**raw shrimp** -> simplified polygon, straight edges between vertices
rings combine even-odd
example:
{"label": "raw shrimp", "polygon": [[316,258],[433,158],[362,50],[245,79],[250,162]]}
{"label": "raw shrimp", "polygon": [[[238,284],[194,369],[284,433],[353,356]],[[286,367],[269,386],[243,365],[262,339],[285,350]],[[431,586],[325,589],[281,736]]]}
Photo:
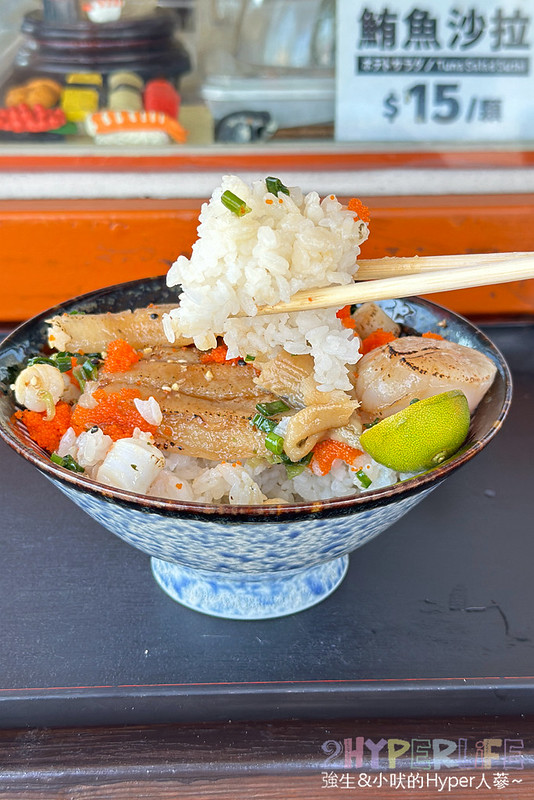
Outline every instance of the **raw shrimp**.
{"label": "raw shrimp", "polygon": [[55,412],[55,406],[64,393],[66,387],[62,374],[56,367],[46,364],[37,363],[22,370],[15,381],[14,389],[16,401],[31,411],[40,412],[47,411],[47,419],[53,419]]}
{"label": "raw shrimp", "polygon": [[98,470],[96,479],[105,484],[119,488],[144,494],[165,465],[165,460],[157,448],[147,440],[139,437],[118,439],[110,449]]}
{"label": "raw shrimp", "polygon": [[399,411],[407,406],[415,399],[420,400],[451,389],[459,389],[466,395],[471,413],[475,410],[480,401],[493,382],[496,372],[495,364],[482,353],[469,347],[445,340],[426,339],[415,336],[400,337],[373,350],[361,358],[357,365],[357,375],[355,384],[356,394],[361,403],[360,410],[374,418],[383,418]]}

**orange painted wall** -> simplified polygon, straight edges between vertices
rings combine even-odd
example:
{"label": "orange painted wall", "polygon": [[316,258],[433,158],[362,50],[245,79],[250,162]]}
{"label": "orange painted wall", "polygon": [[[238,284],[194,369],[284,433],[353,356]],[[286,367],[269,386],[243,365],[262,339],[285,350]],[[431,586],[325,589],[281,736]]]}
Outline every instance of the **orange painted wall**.
{"label": "orange painted wall", "polygon": [[[24,319],[70,297],[107,285],[137,278],[162,274],[180,253],[188,254],[195,239],[200,200],[0,201],[0,259],[2,282],[0,297],[0,321],[11,323]],[[390,255],[432,255],[468,252],[500,252],[518,250],[534,250],[534,195],[515,195],[447,197],[362,197],[372,212],[371,236],[362,249],[362,256],[368,258]],[[432,295],[431,299],[468,316],[534,314],[534,280]]]}

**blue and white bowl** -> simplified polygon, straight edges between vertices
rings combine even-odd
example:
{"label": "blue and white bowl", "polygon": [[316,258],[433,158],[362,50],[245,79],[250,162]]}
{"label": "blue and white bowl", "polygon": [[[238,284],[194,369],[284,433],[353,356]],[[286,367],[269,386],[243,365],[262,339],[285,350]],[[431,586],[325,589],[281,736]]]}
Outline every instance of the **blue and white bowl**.
{"label": "blue and white bowl", "polygon": [[380,305],[397,321],[416,331],[441,331],[443,326],[448,339],[482,350],[497,366],[496,380],[474,415],[467,442],[453,458],[429,472],[390,487],[367,492],[360,495],[284,505],[234,506],[163,500],[108,487],[55,465],[13,419],[15,406],[10,389],[10,368],[38,352],[46,340],[46,318],[69,311],[103,312],[143,306],[151,302],[173,302],[162,277],[113,286],[73,299],[24,323],[3,341],[0,351],[0,435],[9,446],[34,465],[85,512],[128,543],[151,556],[152,570],[157,583],[174,599],[188,607],[214,616],[246,620],[279,617],[309,608],[331,594],[345,577],[350,553],[392,525],[452,473],[480,452],[500,429],[511,403],[511,376],[501,353],[481,331],[459,315],[420,298],[384,301]]}

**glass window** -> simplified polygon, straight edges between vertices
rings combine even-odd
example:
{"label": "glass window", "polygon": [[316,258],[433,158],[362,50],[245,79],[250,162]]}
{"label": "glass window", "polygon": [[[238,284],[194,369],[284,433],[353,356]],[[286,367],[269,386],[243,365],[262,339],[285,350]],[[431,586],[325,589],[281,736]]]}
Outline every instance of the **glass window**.
{"label": "glass window", "polygon": [[6,0],[0,5],[0,155],[5,158],[31,154],[56,158],[76,155],[124,159],[128,157],[194,160],[198,157],[247,159],[262,153],[311,158],[324,169],[381,167],[392,158],[398,166],[449,164],[507,166],[503,153],[531,153],[533,124],[531,97],[534,0],[474,0],[460,7],[451,0],[399,0],[394,4],[373,0],[152,0]]}
{"label": "glass window", "polygon": [[[176,241],[186,248],[194,241],[200,204],[220,182],[221,174],[241,174],[246,180],[274,174],[289,184],[342,198],[360,196],[373,212],[373,225],[365,256],[534,250],[531,220],[534,186],[532,59],[534,0],[424,0],[362,0],[15,0],[0,3],[0,217],[2,228],[2,262],[14,285],[6,295],[3,315],[29,313],[48,305],[51,268],[66,279],[55,288],[57,299],[110,282],[157,270],[176,257]],[[505,289],[470,292],[459,311],[532,312],[531,291]],[[20,292],[20,263],[31,264],[39,297],[12,305],[13,292]],[[102,266],[97,281],[94,263]]]}

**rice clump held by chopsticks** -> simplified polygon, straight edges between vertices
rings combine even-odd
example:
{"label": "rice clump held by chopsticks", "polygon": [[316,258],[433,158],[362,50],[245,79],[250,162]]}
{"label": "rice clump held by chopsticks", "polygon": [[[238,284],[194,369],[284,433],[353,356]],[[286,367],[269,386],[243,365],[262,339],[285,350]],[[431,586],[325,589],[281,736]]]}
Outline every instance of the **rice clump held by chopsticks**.
{"label": "rice clump held by chopsticks", "polygon": [[[163,318],[168,340],[174,341],[176,335],[192,337],[198,349],[206,350],[217,346],[217,335],[222,335],[228,348],[227,358],[244,357],[273,357],[282,348],[292,354],[310,353],[314,357],[316,381],[320,390],[351,389],[346,367],[359,359],[359,339],[343,326],[334,309],[297,312],[266,316],[256,316],[258,307],[288,300],[299,290],[351,282],[356,271],[360,245],[368,236],[368,226],[331,195],[322,200],[315,191],[305,195],[298,187],[290,187],[289,194],[268,192],[264,179],[256,181],[250,186],[236,176],[225,176],[208,203],[203,204],[199,219],[198,238],[193,247],[191,258],[180,256],[167,273],[167,285],[181,287],[180,305]],[[251,209],[240,217],[226,207],[220,198],[227,189],[235,194]],[[234,318],[240,312],[248,316]]]}

